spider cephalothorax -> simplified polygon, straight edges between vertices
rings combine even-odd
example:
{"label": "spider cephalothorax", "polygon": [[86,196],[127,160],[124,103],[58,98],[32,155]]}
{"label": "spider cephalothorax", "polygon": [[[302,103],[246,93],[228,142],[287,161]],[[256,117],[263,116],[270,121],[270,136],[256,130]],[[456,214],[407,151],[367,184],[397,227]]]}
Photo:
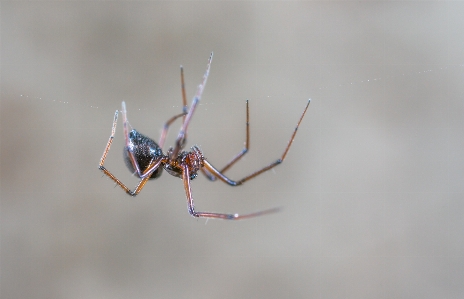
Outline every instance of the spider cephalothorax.
{"label": "spider cephalothorax", "polygon": [[[164,164],[164,169],[169,173],[174,176],[178,177],[182,177],[183,170],[182,166],[187,165],[190,176],[191,181],[198,176],[198,171],[204,166],[203,162],[204,158],[200,150],[197,146],[193,146],[189,152],[183,151],[180,152],[175,159],[172,160],[168,163]],[[169,157],[172,152],[172,149],[169,149],[167,156]]]}

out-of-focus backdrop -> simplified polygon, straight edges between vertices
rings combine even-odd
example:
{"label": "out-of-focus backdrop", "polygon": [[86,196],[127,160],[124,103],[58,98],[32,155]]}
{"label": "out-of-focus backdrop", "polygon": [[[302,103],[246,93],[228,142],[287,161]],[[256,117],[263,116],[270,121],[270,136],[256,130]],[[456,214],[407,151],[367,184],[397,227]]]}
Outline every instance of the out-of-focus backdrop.
{"label": "out-of-focus backdrop", "polygon": [[[452,2],[128,2],[1,1],[1,56],[0,151],[1,180],[0,298],[462,298],[464,291],[464,100],[464,3]],[[241,150],[245,139],[245,101],[250,99],[251,150],[228,174],[235,180],[279,158],[309,97],[313,99],[285,163],[237,188],[200,177],[191,182],[197,210],[243,213],[274,207],[284,207],[280,213],[237,222],[197,219],[188,216],[182,181],[165,173],[159,180],[150,181],[137,198],[131,198],[96,168],[109,136],[115,110],[126,100],[131,126],[157,140],[164,121],[181,111],[180,64],[184,66],[189,103],[202,77],[211,51],[215,51],[210,75],[203,97],[189,128],[188,146],[199,145],[212,165],[220,167]],[[104,165],[131,188],[137,181],[124,166],[122,125],[119,121],[115,141]],[[180,123],[174,123],[166,145],[173,144]]]}

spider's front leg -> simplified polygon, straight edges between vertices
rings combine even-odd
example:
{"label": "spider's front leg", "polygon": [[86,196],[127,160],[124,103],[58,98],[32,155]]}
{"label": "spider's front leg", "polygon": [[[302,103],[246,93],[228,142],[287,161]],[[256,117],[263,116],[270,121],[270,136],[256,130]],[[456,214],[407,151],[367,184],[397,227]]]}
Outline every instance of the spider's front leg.
{"label": "spider's front leg", "polygon": [[190,183],[190,175],[189,170],[187,164],[182,167],[183,170],[182,177],[186,194],[188,206],[188,211],[191,216],[198,218],[212,218],[230,220],[237,220],[254,217],[277,212],[281,209],[278,208],[274,208],[253,213],[241,215],[237,214],[214,213],[212,212],[196,212],[194,206]]}
{"label": "spider's front leg", "polygon": [[114,117],[112,129],[111,134],[104,151],[99,164],[99,168],[103,167],[104,162],[109,151],[114,138],[115,133],[117,124],[118,116],[118,110],[116,110]]}
{"label": "spider's front leg", "polygon": [[[185,144],[187,133],[187,129],[192,117],[196,107],[200,100],[208,78],[211,66],[212,59],[213,57],[213,53],[211,53],[208,62],[206,71],[203,77],[202,83],[198,86],[197,91],[192,101],[190,108],[185,116],[182,126],[178,134],[176,141],[175,147],[174,147],[170,157],[171,162],[175,160],[178,154]],[[183,79],[183,72],[181,73],[182,85],[184,87]],[[184,100],[184,113],[186,108],[186,101]],[[183,91],[183,98],[184,96],[184,89]]]}

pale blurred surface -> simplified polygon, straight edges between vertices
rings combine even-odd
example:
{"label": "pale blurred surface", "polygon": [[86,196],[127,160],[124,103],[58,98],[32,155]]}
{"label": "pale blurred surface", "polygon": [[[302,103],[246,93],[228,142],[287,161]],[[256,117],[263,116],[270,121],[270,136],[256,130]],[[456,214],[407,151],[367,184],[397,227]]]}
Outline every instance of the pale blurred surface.
{"label": "pale blurred surface", "polygon": [[[0,129],[1,233],[0,298],[462,298],[464,275],[464,101],[464,3],[454,2],[158,2],[1,2],[1,76]],[[216,53],[202,101],[189,128],[188,146],[199,144],[208,160],[220,167],[241,150],[245,136],[245,100],[250,99],[251,150],[228,174],[235,180],[279,158],[309,97],[313,100],[284,164],[236,189],[201,177],[191,182],[197,210],[244,213],[277,206],[285,208],[278,214],[238,222],[197,220],[188,216],[182,182],[166,173],[158,180],[149,182],[139,196],[131,199],[96,168],[110,133],[114,112],[126,100],[129,120],[134,127],[157,140],[164,121],[181,111],[179,64],[184,64],[189,102],[202,78],[210,51]],[[123,138],[121,121],[105,166],[132,188],[137,182],[126,169],[122,159]],[[176,122],[166,144],[171,145],[180,124]]]}

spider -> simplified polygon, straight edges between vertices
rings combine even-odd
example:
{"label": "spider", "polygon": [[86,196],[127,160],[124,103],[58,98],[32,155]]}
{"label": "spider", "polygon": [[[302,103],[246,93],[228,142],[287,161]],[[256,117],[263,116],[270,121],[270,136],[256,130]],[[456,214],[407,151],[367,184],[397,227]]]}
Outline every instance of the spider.
{"label": "spider", "polygon": [[[209,74],[213,53],[210,54],[206,71],[189,108],[188,109],[184,84],[183,68],[181,65],[181,83],[183,102],[183,112],[170,118],[165,124],[158,143],[132,128],[128,122],[125,102],[122,102],[122,109],[123,127],[125,139],[124,156],[125,163],[131,172],[141,180],[132,192],[129,188],[104,167],[104,163],[115,135],[118,116],[118,110],[115,112],[111,134],[99,163],[99,169],[131,196],[136,196],[150,179],[160,178],[163,168],[170,174],[183,180],[184,187],[187,199],[188,211],[192,217],[213,218],[236,220],[277,212],[280,208],[274,208],[243,215],[208,212],[197,212],[194,207],[190,183],[200,171],[211,181],[218,179],[231,186],[238,186],[282,163],[285,158],[308,107],[310,102],[308,102],[281,157],[272,163],[239,180],[235,181],[225,176],[224,173],[249,151],[249,110],[248,101],[246,101],[246,135],[245,148],[220,170],[216,168],[205,158],[200,150],[195,144],[190,151],[183,151],[186,140],[188,126],[201,97]],[[174,147],[170,147],[166,154],[162,151],[169,127],[174,121],[182,117],[182,125],[177,137]]]}

